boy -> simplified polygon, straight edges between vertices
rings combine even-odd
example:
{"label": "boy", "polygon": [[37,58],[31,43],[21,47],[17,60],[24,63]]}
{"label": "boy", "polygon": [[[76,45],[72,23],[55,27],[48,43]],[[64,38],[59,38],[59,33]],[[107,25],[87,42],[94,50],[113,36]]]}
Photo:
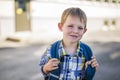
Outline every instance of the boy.
{"label": "boy", "polygon": [[62,15],[61,20],[61,21],[58,25],[59,30],[63,32],[63,37],[61,41],[58,41],[59,43],[58,47],[57,52],[56,54],[60,56],[57,58],[51,57],[54,52],[54,50],[52,53],[52,49],[51,49],[53,45],[50,46],[43,55],[40,62],[40,69],[44,76],[46,80],[93,80],[94,74],[95,74],[95,70],[98,68],[99,64],[98,64],[96,59],[95,56],[92,56],[92,52],[89,46],[85,44],[80,41],[82,37],[87,30],[86,26],[87,20],[86,14],[79,8],[69,8],[65,10],[64,11]]}

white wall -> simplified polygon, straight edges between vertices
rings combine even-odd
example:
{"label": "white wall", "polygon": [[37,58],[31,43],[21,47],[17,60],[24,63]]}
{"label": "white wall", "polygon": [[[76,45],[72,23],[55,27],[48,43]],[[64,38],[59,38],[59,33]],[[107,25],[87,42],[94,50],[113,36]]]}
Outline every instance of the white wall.
{"label": "white wall", "polygon": [[88,18],[87,25],[88,30],[90,31],[101,30],[101,29],[104,25],[104,19],[100,18]]}
{"label": "white wall", "polygon": [[[58,37],[62,36],[61,35],[60,31],[58,29],[57,24],[60,20],[60,17],[64,9],[68,8],[69,7],[79,7],[84,10],[87,15],[88,19],[88,21],[87,26],[89,30],[97,30],[101,29],[102,26],[104,26],[104,19],[110,19],[114,18],[118,20],[117,23],[118,25],[116,26],[120,27],[120,6],[117,6],[105,4],[104,3],[100,4],[96,3],[97,2],[91,3],[82,1],[80,2],[75,2],[73,3],[72,1],[66,2],[50,2],[42,1],[38,0],[40,1],[31,1],[30,4],[31,13],[30,11],[31,24],[32,34],[33,35],[37,37],[45,37],[47,39],[49,37],[51,38],[55,36]],[[15,16],[14,0],[10,0],[5,1],[4,0],[0,1],[0,35],[11,35],[16,33],[15,30]]]}
{"label": "white wall", "polygon": [[117,18],[117,22],[118,26],[117,24],[117,29],[119,29],[120,31],[120,18]]}
{"label": "white wall", "polygon": [[0,35],[2,35],[2,36],[14,34],[15,28],[15,21],[14,8],[14,0],[9,0],[11,1],[7,0],[7,1],[2,0],[1,2],[0,0]]}
{"label": "white wall", "polygon": [[68,3],[56,3],[58,2],[53,3],[41,1],[35,2],[37,1],[32,1],[31,4],[31,21],[32,31],[35,35],[40,37],[40,36],[42,37],[46,36],[51,37],[51,38],[56,36],[57,34],[57,37],[60,33],[57,27],[57,24],[60,20],[61,15],[64,9],[65,9],[69,7],[79,7],[84,10],[88,18],[87,25],[87,29],[88,27],[89,31],[94,30],[101,30],[104,25],[104,19],[110,19],[115,18],[120,16],[120,14],[118,13],[120,13],[119,9],[115,6],[111,5],[111,6],[107,4],[102,4],[102,6],[97,3],[70,3],[72,2]]}
{"label": "white wall", "polygon": [[63,12],[63,10],[69,7],[79,7],[84,10],[86,14],[88,17],[88,18],[92,17],[90,18],[109,18],[120,17],[120,12],[119,8],[120,10],[120,5],[118,6],[112,4],[102,3],[101,4],[96,2],[92,3],[92,2],[87,3],[89,2],[82,2],[78,1],[76,4],[75,0],[73,3],[69,2],[64,2],[62,3],[58,2],[60,3],[56,2],[52,2],[40,1],[31,1],[31,16],[36,17],[60,17],[62,12]]}

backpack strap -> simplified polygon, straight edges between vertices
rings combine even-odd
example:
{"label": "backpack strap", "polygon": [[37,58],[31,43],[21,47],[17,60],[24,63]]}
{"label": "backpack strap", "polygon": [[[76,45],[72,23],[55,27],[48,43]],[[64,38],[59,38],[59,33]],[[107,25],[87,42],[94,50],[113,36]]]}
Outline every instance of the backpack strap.
{"label": "backpack strap", "polygon": [[[57,58],[58,60],[59,56],[58,52],[59,46],[61,41],[58,41],[56,42],[51,45],[51,58]],[[49,80],[59,80],[60,70],[60,64],[58,64],[58,68],[50,72],[48,79]]]}
{"label": "backpack strap", "polygon": [[92,51],[89,46],[82,42],[80,42],[80,46],[83,50],[83,54],[85,57],[87,61],[91,60],[92,55]]}
{"label": "backpack strap", "polygon": [[[83,54],[85,57],[87,61],[91,60],[92,54],[93,56],[91,48],[87,45],[81,42],[80,45],[81,48],[83,48]],[[88,67],[86,71],[87,71],[87,80],[92,80],[94,76],[95,72],[95,68],[92,68],[91,65],[88,65]]]}
{"label": "backpack strap", "polygon": [[51,45],[51,58],[57,58],[58,60],[59,56],[58,52],[59,46],[61,41],[57,41]]}

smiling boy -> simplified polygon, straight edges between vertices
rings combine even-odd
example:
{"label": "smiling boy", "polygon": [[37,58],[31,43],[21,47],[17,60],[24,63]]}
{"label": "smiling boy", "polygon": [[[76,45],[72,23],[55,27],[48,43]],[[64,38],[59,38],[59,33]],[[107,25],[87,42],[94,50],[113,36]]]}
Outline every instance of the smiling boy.
{"label": "smiling boy", "polygon": [[[86,13],[85,15],[84,11],[79,8],[78,8],[70,7],[72,8],[68,8],[65,10],[64,11],[61,18],[61,22],[58,23],[58,27],[59,29],[63,34],[62,40],[55,42],[58,43],[59,41],[58,49],[56,54],[60,56],[57,58],[55,58],[51,57],[51,53],[53,53],[55,52],[51,50],[52,46],[52,45],[48,48],[47,49],[45,53],[43,55],[40,62],[40,69],[44,76],[46,80],[93,80],[94,74],[95,74],[95,70],[99,67],[99,65],[97,61],[95,56],[93,56],[91,49],[88,45],[82,42],[81,41],[82,36],[84,35],[87,30],[86,26],[87,20]],[[51,72],[55,70],[57,71],[52,73]]]}

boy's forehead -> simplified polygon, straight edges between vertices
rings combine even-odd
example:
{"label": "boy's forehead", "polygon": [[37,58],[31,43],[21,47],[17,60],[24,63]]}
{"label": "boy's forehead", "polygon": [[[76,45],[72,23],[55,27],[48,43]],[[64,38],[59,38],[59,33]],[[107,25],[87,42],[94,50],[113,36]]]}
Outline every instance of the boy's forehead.
{"label": "boy's forehead", "polygon": [[82,23],[84,23],[84,22],[83,18],[81,18],[78,16],[76,16],[68,15],[66,19],[67,20],[71,20],[72,21],[76,20]]}
{"label": "boy's forehead", "polygon": [[70,16],[67,16],[65,23],[70,23],[68,24],[76,23],[81,25],[85,25],[85,24],[82,18],[81,18],[77,16],[73,16],[69,15]]}

